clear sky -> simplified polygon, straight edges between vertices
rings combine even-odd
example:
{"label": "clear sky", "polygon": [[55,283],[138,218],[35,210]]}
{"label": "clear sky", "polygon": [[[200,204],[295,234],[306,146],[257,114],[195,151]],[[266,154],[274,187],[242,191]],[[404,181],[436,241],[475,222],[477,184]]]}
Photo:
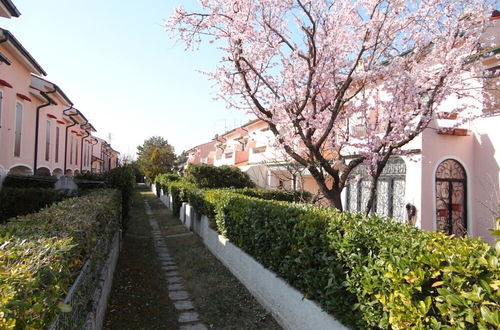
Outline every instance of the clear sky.
{"label": "clear sky", "polygon": [[122,0],[12,0],[22,15],[10,20],[0,18],[0,26],[11,31],[47,72],[47,79],[59,85],[68,96],[97,129],[97,136],[107,139],[111,132],[113,147],[123,154],[135,154],[136,147],[149,137],[156,135],[163,136],[175,147],[177,153],[210,140],[214,135],[245,121],[251,118],[237,110],[227,110],[223,101],[213,101],[215,93],[212,82],[197,70],[212,71],[218,62],[218,53],[208,44],[203,44],[197,52],[184,51],[184,45],[169,38],[163,26],[163,22],[179,4],[192,8],[197,6],[197,0],[150,0],[146,1]]}

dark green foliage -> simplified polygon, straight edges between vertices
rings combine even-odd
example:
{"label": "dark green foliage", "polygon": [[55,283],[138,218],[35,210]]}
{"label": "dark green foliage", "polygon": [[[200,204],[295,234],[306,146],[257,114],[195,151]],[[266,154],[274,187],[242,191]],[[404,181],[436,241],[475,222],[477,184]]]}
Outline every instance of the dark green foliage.
{"label": "dark green foliage", "polygon": [[178,174],[174,173],[163,173],[158,175],[157,175],[154,182],[155,184],[156,189],[156,193],[159,198],[160,194],[160,190],[164,190],[162,191],[165,192],[168,190],[168,184],[171,182],[181,181],[181,177]]}
{"label": "dark green foliage", "polygon": [[83,180],[94,181],[104,181],[105,179],[105,173],[94,173],[86,172],[88,173],[78,174],[77,174],[74,176],[75,180],[80,180],[85,181]]}
{"label": "dark green foliage", "polygon": [[246,173],[242,172],[239,168],[235,167],[224,166],[216,167],[212,165],[204,164],[191,164],[185,171],[185,176],[186,180],[192,183],[196,186],[200,188],[253,188],[255,185]]}
{"label": "dark green foliage", "polygon": [[[62,301],[85,261],[92,257],[94,261],[97,255],[103,261],[107,253],[98,248],[98,242],[111,240],[120,223],[120,198],[117,190],[98,190],[81,197],[68,199],[36,213],[20,217],[0,227],[0,245],[2,249],[0,255],[0,310],[0,329],[48,329],[59,310],[58,303]],[[81,302],[83,310],[89,301]],[[100,280],[96,276],[95,281]]]}
{"label": "dark green foliage", "polygon": [[8,174],[3,183],[3,187],[22,188],[53,188],[58,178],[47,176],[36,176],[32,175],[28,176],[20,175],[14,175]]}
{"label": "dark green foliage", "polygon": [[498,328],[500,324],[500,248],[494,249],[479,239],[455,238],[439,233],[423,231],[408,225],[374,216],[370,217],[300,204],[264,200],[245,196],[230,190],[209,190],[203,192],[195,191],[187,196],[211,218],[211,225],[235,244],[302,292],[307,297],[318,301],[324,309],[347,325],[358,328]]}
{"label": "dark green foliage", "polygon": [[257,188],[243,188],[239,189],[234,189],[235,192],[246,196],[253,197],[266,200],[271,200],[293,202],[307,202],[311,200],[312,196],[311,192],[305,191],[298,191],[292,192],[280,190],[276,190]]}
{"label": "dark green foliage", "polygon": [[121,191],[122,197],[122,217],[127,219],[130,207],[131,197],[136,185],[135,180],[135,176],[133,170],[128,166],[121,166],[113,169],[105,173],[104,172],[105,182],[107,187],[117,189]]}
{"label": "dark green foliage", "polygon": [[174,215],[179,216],[180,210],[182,203],[188,201],[188,191],[196,187],[192,183],[183,180],[179,181],[173,181],[168,184],[168,194],[172,197],[172,201],[173,205],[172,207]]}
{"label": "dark green foliage", "polygon": [[144,141],[143,145],[137,147],[137,161],[135,162],[141,172],[147,176],[150,182],[153,182],[158,174],[169,172],[173,170],[175,159],[174,148],[163,137],[155,136]]}
{"label": "dark green foliage", "polygon": [[54,203],[62,201],[66,196],[62,193],[58,192],[53,189],[41,188],[18,188],[4,187],[0,192],[0,223],[4,222],[8,219],[12,217],[24,215],[38,211],[43,208],[51,205]]}

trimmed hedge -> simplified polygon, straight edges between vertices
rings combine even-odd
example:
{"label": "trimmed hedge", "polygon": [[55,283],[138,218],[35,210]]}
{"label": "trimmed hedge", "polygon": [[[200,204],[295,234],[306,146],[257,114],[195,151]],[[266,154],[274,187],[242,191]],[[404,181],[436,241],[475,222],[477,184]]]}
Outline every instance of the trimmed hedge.
{"label": "trimmed hedge", "polygon": [[163,173],[158,175],[157,175],[154,182],[156,189],[156,193],[159,198],[160,196],[160,190],[167,191],[169,182],[176,182],[181,180],[182,179],[178,174],[174,173]]}
{"label": "trimmed hedge", "polygon": [[172,197],[172,208],[174,215],[178,217],[180,213],[180,209],[183,203],[188,201],[189,192],[194,189],[196,189],[192,183],[182,180],[180,181],[176,181],[168,183],[167,190],[168,194]]}
{"label": "trimmed hedge", "polygon": [[312,198],[312,194],[307,191],[300,191],[290,192],[281,190],[277,190],[257,188],[243,188],[239,189],[235,189],[234,192],[247,196],[267,200],[271,200],[293,202],[309,202]]}
{"label": "trimmed hedge", "polygon": [[62,300],[86,260],[105,251],[98,251],[95,244],[102,239],[110,240],[120,225],[120,194],[115,190],[98,190],[81,197],[68,199],[34,214],[18,218],[0,227],[0,294],[0,329],[48,328],[59,311],[58,303]]}
{"label": "trimmed hedge", "polygon": [[411,226],[375,216],[371,217],[301,204],[263,200],[245,196],[230,190],[193,190],[182,192],[211,218],[211,225],[232,242],[252,256],[267,268],[274,271],[309,298],[318,301],[323,308],[345,324],[355,328],[470,328],[495,329],[500,327],[500,248],[494,249],[480,239],[454,238],[440,233],[424,231]]}
{"label": "trimmed hedge", "polygon": [[22,188],[47,188],[45,189],[53,188],[58,178],[51,176],[39,176],[31,175],[27,176],[21,175],[14,175],[10,174],[6,176],[6,177],[3,183],[3,187]]}
{"label": "trimmed hedge", "polygon": [[58,192],[53,189],[39,188],[28,188],[20,189],[16,188],[4,187],[0,192],[0,223],[4,222],[8,219],[14,217],[24,215],[38,211],[43,208],[61,201],[66,197],[64,193]]}
{"label": "trimmed hedge", "polygon": [[[121,166],[113,169],[105,173],[104,172],[105,183],[108,188],[118,189],[121,191],[122,203],[122,215],[124,219],[128,218],[130,208],[131,198],[136,186],[135,179],[135,175],[132,168],[129,166]],[[124,226],[126,229],[126,224]]]}
{"label": "trimmed hedge", "polygon": [[188,166],[184,173],[185,179],[189,182],[193,183],[196,187],[201,188],[251,188],[255,187],[255,183],[250,178],[247,174],[243,172],[237,167],[222,166],[218,167],[207,164],[193,164]]}

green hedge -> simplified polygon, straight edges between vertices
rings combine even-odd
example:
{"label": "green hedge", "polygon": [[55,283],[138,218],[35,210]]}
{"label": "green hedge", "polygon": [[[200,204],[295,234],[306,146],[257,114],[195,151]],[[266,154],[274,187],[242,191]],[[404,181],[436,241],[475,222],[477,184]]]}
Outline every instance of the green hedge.
{"label": "green hedge", "polygon": [[184,173],[186,180],[192,183],[199,188],[247,188],[245,187],[253,188],[255,185],[247,174],[243,172],[237,167],[221,166],[217,167],[209,164],[193,164],[188,166]]}
{"label": "green hedge", "polygon": [[176,181],[168,183],[167,190],[168,194],[172,197],[172,208],[174,215],[179,216],[181,207],[183,202],[188,202],[188,195],[190,190],[195,189],[195,187],[192,183],[182,180],[180,181]]}
{"label": "green hedge", "polygon": [[110,240],[120,224],[120,196],[116,190],[98,190],[81,197],[68,199],[34,214],[21,217],[0,227],[0,309],[0,329],[35,329],[48,328],[59,311],[58,303],[63,300],[70,286],[86,260],[105,251],[97,251],[96,245],[101,239]]}
{"label": "green hedge", "polygon": [[16,188],[4,187],[0,192],[0,224],[10,218],[35,212],[54,203],[61,201],[66,197],[63,193],[58,192],[53,189],[41,188]]}
{"label": "green hedge", "polygon": [[156,193],[159,198],[160,196],[160,192],[162,189],[165,193],[168,189],[168,184],[171,182],[176,182],[181,180],[182,179],[178,174],[174,173],[164,173],[157,175],[154,182],[156,189]]}
{"label": "green hedge", "polygon": [[266,200],[271,200],[293,202],[309,202],[312,198],[312,194],[307,191],[300,191],[290,192],[281,190],[277,190],[257,188],[242,188],[240,189],[234,189],[235,192],[246,196],[253,197]]}
{"label": "green hedge", "polygon": [[209,190],[200,195],[190,193],[196,198],[203,199],[202,206],[212,218],[212,224],[233,243],[251,255],[267,268],[272,270],[302,292],[308,298],[318,301],[324,309],[348,326],[359,328],[472,328],[495,329],[500,327],[500,276],[499,261],[500,249],[495,250],[479,239],[453,238],[440,233],[423,231],[408,225],[374,216],[370,217],[300,204],[264,200],[245,196],[229,190]]}
{"label": "green hedge", "polygon": [[38,176],[32,175],[28,176],[20,175],[14,175],[10,174],[7,175],[3,184],[4,187],[21,188],[44,188],[48,189],[50,188],[54,188],[57,178],[50,176]]}
{"label": "green hedge", "polygon": [[[112,188],[117,189],[121,191],[122,199],[122,215],[124,219],[128,218],[130,208],[131,198],[136,186],[135,179],[135,175],[133,169],[129,166],[121,166],[113,169],[105,173],[104,172],[105,183],[108,188]],[[126,225],[123,226],[126,228]]]}

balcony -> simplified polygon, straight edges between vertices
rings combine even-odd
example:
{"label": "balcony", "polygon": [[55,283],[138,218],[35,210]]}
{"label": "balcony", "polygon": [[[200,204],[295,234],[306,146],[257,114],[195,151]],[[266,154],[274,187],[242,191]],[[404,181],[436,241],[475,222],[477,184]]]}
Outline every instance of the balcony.
{"label": "balcony", "polygon": [[235,164],[238,165],[245,162],[248,162],[249,158],[249,152],[247,151],[236,151]]}

